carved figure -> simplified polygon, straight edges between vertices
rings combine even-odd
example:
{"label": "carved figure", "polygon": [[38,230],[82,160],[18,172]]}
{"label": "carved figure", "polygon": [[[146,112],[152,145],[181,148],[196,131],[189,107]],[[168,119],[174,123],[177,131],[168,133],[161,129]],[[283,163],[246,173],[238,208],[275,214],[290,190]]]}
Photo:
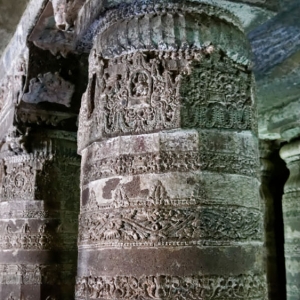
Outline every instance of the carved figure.
{"label": "carved figure", "polygon": [[[104,276],[94,277],[85,277],[77,278],[76,293],[77,299],[85,299],[86,292],[91,299],[143,299],[147,300],[154,299],[165,299],[169,300],[178,299],[182,300],[203,299],[210,299],[215,300],[224,299],[232,297],[236,297],[241,299],[252,298],[262,299],[267,295],[263,285],[261,282],[263,275],[248,275],[232,276],[228,277],[224,276],[189,276],[183,277],[177,276],[158,275],[154,276],[143,276],[139,278],[131,276],[124,276],[108,277]],[[99,292],[99,286],[95,283],[101,281],[101,288]]]}
{"label": "carved figure", "polygon": [[147,96],[149,92],[149,88],[148,84],[147,75],[144,73],[136,73],[134,77],[132,79],[132,95],[136,97],[140,97]]}

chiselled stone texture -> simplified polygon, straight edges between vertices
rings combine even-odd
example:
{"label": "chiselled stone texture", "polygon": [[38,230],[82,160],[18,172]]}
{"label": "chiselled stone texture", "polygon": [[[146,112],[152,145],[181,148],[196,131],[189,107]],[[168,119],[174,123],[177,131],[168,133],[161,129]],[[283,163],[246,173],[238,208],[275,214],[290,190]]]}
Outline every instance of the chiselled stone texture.
{"label": "chiselled stone texture", "polygon": [[[79,149],[85,146],[85,139],[89,142],[118,135],[143,133],[180,128],[217,128],[241,130],[247,130],[256,129],[255,114],[253,107],[251,84],[252,77],[245,67],[239,66],[226,57],[224,53],[205,54],[200,51],[187,50],[177,52],[171,51],[159,52],[138,52],[107,61],[100,58],[94,53],[91,58],[95,60],[95,67],[99,66],[98,70],[93,73],[88,89],[83,98],[80,116]],[[213,51],[213,45],[203,51],[206,52]],[[101,99],[98,105],[94,102]],[[90,130],[84,130],[90,126]]]}
{"label": "chiselled stone texture", "polygon": [[285,231],[285,255],[286,269],[287,291],[287,300],[294,300],[299,299],[300,291],[300,220],[299,216],[300,212],[299,200],[300,192],[299,184],[300,180],[300,143],[298,139],[282,147],[280,152],[281,156],[285,161],[290,172],[289,178],[284,187],[283,206],[283,215]]}
{"label": "chiselled stone texture", "polygon": [[79,250],[76,292],[76,299],[254,299],[266,299],[266,285],[263,267],[264,249],[263,206],[259,196],[257,127],[252,85],[252,75],[248,65],[247,44],[234,18],[214,7],[185,2],[180,6],[172,1],[168,4],[155,6],[124,5],[109,12],[103,17],[89,60],[89,84],[83,97],[79,118],[78,149],[82,156],[81,175],[81,200],[78,243]]}
{"label": "chiselled stone texture", "polygon": [[53,299],[73,299],[73,292],[75,281],[77,250],[77,223],[79,203],[79,163],[76,153],[75,135],[65,132],[45,131],[41,132],[33,130],[23,139],[22,147],[17,148],[18,143],[13,149],[5,144],[1,147],[0,186],[0,268],[1,272],[0,285],[0,299]]}
{"label": "chiselled stone texture", "polygon": [[234,297],[241,299],[262,299],[263,295],[263,278],[259,276],[231,276],[227,277],[223,276],[189,276],[185,277],[156,275],[157,276],[144,276],[137,278],[130,276],[102,277],[90,277],[77,278],[76,289],[76,295],[77,299],[136,299],[166,299],[170,300],[177,299],[225,299]]}

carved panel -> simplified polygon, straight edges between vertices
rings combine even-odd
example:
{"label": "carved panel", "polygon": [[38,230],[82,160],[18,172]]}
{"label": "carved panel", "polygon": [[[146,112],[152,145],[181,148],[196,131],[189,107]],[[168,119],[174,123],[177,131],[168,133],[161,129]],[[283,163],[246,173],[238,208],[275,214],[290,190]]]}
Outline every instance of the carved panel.
{"label": "carved panel", "polygon": [[114,277],[100,276],[78,277],[76,284],[76,299],[143,299],[147,300],[154,299],[182,300],[203,299],[254,299],[258,300],[265,299],[264,277],[261,275],[251,275],[227,276],[192,276],[194,275],[184,277],[164,275],[154,275],[138,277],[130,276],[118,276]]}
{"label": "carved panel", "polygon": [[27,223],[25,222],[21,229],[13,231],[11,227],[8,223],[0,237],[0,250],[9,249],[49,249],[53,247],[53,239],[52,235],[45,231],[46,225],[40,226],[38,233],[31,233],[31,229]]}
{"label": "carved panel", "polygon": [[[169,52],[158,54],[154,52],[146,53],[138,52],[134,54],[125,55],[117,59],[107,60],[97,57],[91,56],[92,64],[98,65],[98,70],[90,80],[88,90],[82,101],[79,124],[79,149],[87,142],[85,135],[89,136],[88,131],[91,130],[91,139],[95,138],[99,136],[112,136],[137,133],[142,132],[151,132],[165,129],[176,128],[180,126],[179,103],[180,105],[179,88],[179,82],[182,74],[188,71],[189,67],[188,55],[184,53]],[[197,58],[201,53],[189,53],[191,59]]]}
{"label": "carved panel", "polygon": [[255,111],[253,107],[254,103],[252,97],[253,97],[251,88],[252,84],[252,74],[247,69],[237,65],[222,53],[216,53],[198,63],[195,62],[190,76],[184,77],[181,86],[180,92],[183,99],[182,113],[182,123],[183,127],[192,128],[215,128],[245,130],[251,130],[255,124],[253,124]]}
{"label": "carved panel", "polygon": [[35,105],[26,103],[22,103],[21,107],[22,108],[18,109],[16,117],[18,122],[21,123],[30,125],[34,124],[43,125],[49,126],[50,125],[57,128],[59,127],[65,129],[66,125],[73,124],[77,117],[77,115],[73,113],[69,112],[64,112],[52,110],[47,110],[37,109]]}
{"label": "carved panel", "polygon": [[17,103],[22,92],[25,83],[25,79],[27,74],[25,58],[23,57],[16,58],[12,63],[14,64],[11,69],[11,73],[6,75],[4,79],[0,83],[0,115],[2,110],[5,106],[9,106],[13,103]]}
{"label": "carved panel", "polygon": [[2,201],[6,201],[12,199],[34,200],[35,173],[35,171],[30,164],[26,163],[16,163],[14,164],[9,164],[5,169],[5,171],[2,186],[2,193],[1,197]]}
{"label": "carved panel", "polygon": [[[1,228],[0,243],[0,249],[2,250],[15,249],[38,250],[60,249],[69,250],[76,249],[76,243],[77,227],[74,220],[60,220],[46,219],[39,225],[35,223],[38,220],[33,220],[34,224],[31,226],[27,221],[22,224],[22,226],[18,226],[5,222]],[[18,223],[19,219],[14,221]]]}
{"label": "carved panel", "polygon": [[91,70],[89,85],[86,93],[83,97],[79,123],[79,150],[89,141],[104,137],[110,137],[120,135],[146,133],[175,128],[217,128],[243,130],[250,130],[256,126],[253,117],[255,113],[251,87],[252,81],[251,73],[244,67],[235,63],[224,54],[212,47],[211,54],[199,51],[159,52],[137,52],[133,54],[124,55],[116,59],[106,60],[93,53],[90,58]]}
{"label": "carved panel", "polygon": [[21,210],[21,206],[20,203],[16,203],[18,204],[16,205],[20,207],[20,209],[18,209],[9,205],[9,207],[4,207],[2,206],[0,210],[0,218],[3,219],[37,219],[56,218],[59,216],[68,223],[76,224],[77,222],[78,213],[73,211],[46,210],[34,208],[34,206],[29,205],[29,204],[24,207]]}
{"label": "carved panel", "polygon": [[87,184],[92,181],[113,176],[135,175],[156,172],[154,173],[177,172],[184,172],[200,170],[204,170],[245,175],[250,176],[257,176],[257,162],[251,156],[239,155],[232,153],[229,154],[204,151],[200,152],[189,151],[183,152],[174,152],[170,151],[166,152],[163,151],[159,153],[147,153],[135,155],[122,155],[114,157],[105,158],[91,164],[86,164],[83,169],[83,184]]}
{"label": "carved panel", "polygon": [[82,210],[79,222],[79,245],[124,246],[132,246],[137,245],[142,246],[173,245],[171,246],[186,245],[224,245],[239,241],[262,240],[262,215],[259,210],[240,207],[199,205],[199,196],[205,192],[201,189],[195,192],[195,196],[187,199],[170,199],[162,183],[158,181],[150,190],[148,196],[143,199],[130,199],[121,184],[114,192],[114,201],[104,206],[98,203],[95,193],[91,191],[89,202]]}

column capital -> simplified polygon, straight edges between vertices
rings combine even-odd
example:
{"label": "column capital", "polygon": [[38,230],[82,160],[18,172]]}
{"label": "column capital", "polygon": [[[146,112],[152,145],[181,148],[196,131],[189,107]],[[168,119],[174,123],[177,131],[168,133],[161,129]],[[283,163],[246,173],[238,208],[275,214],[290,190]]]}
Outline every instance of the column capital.
{"label": "column capital", "polygon": [[283,206],[283,210],[285,246],[285,262],[286,268],[287,290],[287,299],[290,300],[298,299],[300,291],[300,274],[299,270],[300,260],[300,254],[299,250],[300,244],[300,224],[299,220],[300,212],[299,198],[300,194],[300,140],[295,140],[283,146],[280,151],[280,155],[285,161],[290,172],[289,177],[284,187]]}
{"label": "column capital", "polygon": [[287,163],[295,161],[300,160],[300,140],[295,140],[285,145],[281,148],[280,153],[281,158],[285,160]]}
{"label": "column capital", "polygon": [[[241,23],[237,17],[227,10],[217,6],[214,6],[204,3],[170,1],[167,3],[164,1],[149,2],[129,4],[120,6],[105,13],[94,25],[93,34],[97,36],[94,43],[94,47],[103,58],[110,58],[138,51],[158,51],[199,50],[203,50],[211,45],[216,49],[221,49],[233,60],[244,65],[248,65],[250,61],[250,48],[247,40],[244,35]],[[236,43],[231,42],[233,38],[239,42]],[[91,47],[91,45],[86,44],[81,47]]]}

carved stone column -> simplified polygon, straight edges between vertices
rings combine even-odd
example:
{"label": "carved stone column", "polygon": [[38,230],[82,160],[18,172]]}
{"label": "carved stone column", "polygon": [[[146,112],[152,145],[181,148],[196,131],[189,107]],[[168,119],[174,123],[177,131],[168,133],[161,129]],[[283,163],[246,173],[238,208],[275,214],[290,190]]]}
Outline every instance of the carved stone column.
{"label": "carved stone column", "polygon": [[265,221],[266,251],[267,271],[267,275],[268,291],[269,299],[278,299],[279,293],[278,271],[277,260],[276,238],[275,231],[275,214],[274,199],[272,193],[270,189],[270,183],[273,173],[275,167],[270,158],[272,151],[271,143],[264,141],[260,141],[260,151],[261,173],[261,196],[264,201],[265,205]]}
{"label": "carved stone column", "polygon": [[273,300],[280,300],[285,299],[286,292],[285,289],[284,263],[283,252],[283,236],[282,219],[281,198],[277,196],[282,195],[279,190],[278,173],[284,174],[283,170],[279,165],[277,157],[279,158],[278,151],[278,146],[275,142],[263,140],[260,140],[261,184],[260,190],[262,199],[264,201],[265,209],[265,230],[266,252],[267,273],[268,293],[268,299]]}
{"label": "carved stone column", "polygon": [[296,140],[282,147],[280,154],[287,164],[290,172],[289,178],[284,187],[283,206],[283,214],[285,233],[285,255],[286,269],[287,291],[287,300],[295,300],[299,299],[300,291],[300,206],[299,202],[300,192],[300,140]]}
{"label": "carved stone column", "polygon": [[77,254],[77,223],[79,203],[79,163],[76,153],[76,136],[66,132],[44,130],[42,132],[33,130],[25,135],[21,135],[15,130],[6,138],[6,142],[1,146],[0,191],[0,280],[0,299],[33,299],[37,300],[42,299],[74,299],[74,290]]}
{"label": "carved stone column", "polygon": [[79,151],[82,155],[81,180],[81,210],[79,224],[79,254],[76,299],[266,299],[266,286],[263,262],[263,207],[259,194],[258,167],[258,145],[256,135],[256,115],[252,87],[253,81],[248,59],[248,45],[235,17],[220,8],[199,4],[156,1],[156,4],[124,5],[102,16],[97,37],[90,56],[89,86],[83,97],[79,121]]}

